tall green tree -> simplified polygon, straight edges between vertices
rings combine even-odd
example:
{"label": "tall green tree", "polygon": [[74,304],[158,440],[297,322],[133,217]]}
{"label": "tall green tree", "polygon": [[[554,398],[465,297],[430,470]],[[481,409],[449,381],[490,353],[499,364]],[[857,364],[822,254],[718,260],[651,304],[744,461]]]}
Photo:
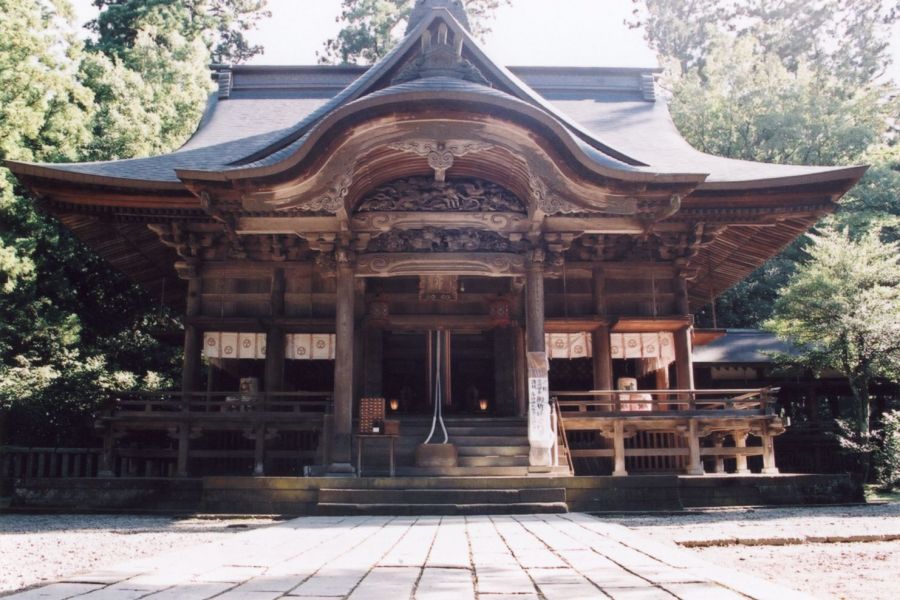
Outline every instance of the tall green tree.
{"label": "tall green tree", "polygon": [[648,42],[663,56],[676,59],[684,72],[696,68],[702,71],[714,41],[723,32],[738,38],[746,36],[757,40],[763,54],[776,55],[791,72],[803,65],[828,72],[840,80],[855,85],[864,85],[880,76],[890,61],[889,45],[892,25],[897,20],[900,4],[876,0],[632,0],[635,4],[634,17],[628,25],[644,29]]}
{"label": "tall green tree", "polygon": [[109,56],[119,56],[123,49],[133,46],[139,31],[153,16],[163,14],[167,15],[167,25],[178,31],[182,36],[191,41],[202,38],[213,58],[219,62],[241,63],[261,53],[263,49],[261,45],[251,45],[245,34],[254,29],[262,19],[270,17],[271,13],[267,9],[268,0],[94,0],[93,4],[101,10],[100,16],[87,26],[97,34],[96,48]]}
{"label": "tall green tree", "polygon": [[[900,108],[895,91],[879,77],[890,60],[887,51],[891,26],[899,16],[881,0],[729,0],[635,0],[638,7],[633,25],[644,27],[649,43],[660,52],[667,71],[663,84],[670,96],[672,117],[685,138],[698,149],[727,157],[788,164],[842,165],[876,163],[860,187],[845,198],[844,211],[838,218],[858,238],[871,223],[889,224],[892,212],[890,198],[897,194],[889,158],[895,133],[892,128]],[[738,285],[721,295],[716,302],[717,326],[758,327],[770,315],[779,289],[788,282],[806,241],[800,240]],[[712,325],[710,307],[697,314],[700,325]]]}
{"label": "tall green tree", "polygon": [[[118,15],[116,35],[101,36],[87,50],[79,40],[72,23],[73,12],[67,0],[0,0],[0,158],[51,162],[126,158],[171,150],[186,139],[198,122],[210,87],[208,71],[210,41],[223,35],[206,12],[192,20],[191,9],[215,11],[215,7],[261,6],[265,3],[228,1],[197,3],[151,0],[115,3],[118,9],[133,8],[130,20]],[[54,445],[91,444],[91,413],[107,390],[172,386],[181,349],[161,343],[151,333],[173,322],[168,310],[86,248],[55,220],[42,214],[6,170],[0,168],[0,413],[6,408],[17,438],[12,442]],[[106,1],[101,18],[113,7]]]}
{"label": "tall green tree", "polygon": [[[341,15],[335,20],[344,25],[336,37],[326,41],[322,52],[318,53],[319,62],[325,64],[372,64],[387,53],[400,40],[414,5],[415,0],[343,0]],[[463,0],[470,18],[473,35],[482,39],[490,30],[490,23],[496,10],[503,4],[511,4],[511,0]]]}
{"label": "tall green tree", "polygon": [[779,295],[773,316],[766,326],[802,350],[799,361],[818,372],[827,369],[836,370],[847,378],[855,401],[853,420],[857,439],[867,440],[870,433],[870,386],[878,378],[900,382],[900,243],[882,243],[875,230],[854,241],[848,233],[824,227],[818,234],[811,236],[807,259],[799,264],[796,272]]}

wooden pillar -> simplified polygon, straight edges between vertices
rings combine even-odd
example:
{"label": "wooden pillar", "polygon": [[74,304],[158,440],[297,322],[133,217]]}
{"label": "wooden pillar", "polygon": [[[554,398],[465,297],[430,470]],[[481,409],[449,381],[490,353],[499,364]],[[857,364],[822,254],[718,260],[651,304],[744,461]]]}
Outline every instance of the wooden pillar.
{"label": "wooden pillar", "polygon": [[[187,419],[190,408],[191,395],[200,391],[199,386],[201,366],[202,330],[191,322],[191,318],[199,315],[201,311],[201,300],[202,286],[200,277],[195,268],[191,268],[188,278],[188,293],[187,298],[183,370],[182,375],[182,409]],[[179,427],[178,436],[178,453],[176,475],[180,477],[187,477],[189,473],[189,423],[185,420]]]}
{"label": "wooden pillar", "polygon": [[381,397],[383,393],[383,329],[376,327],[368,327],[365,332],[364,351],[365,368],[363,389],[366,397]]}
{"label": "wooden pillar", "polygon": [[283,328],[275,323],[279,318],[284,316],[285,300],[285,278],[283,269],[276,269],[273,273],[271,286],[270,311],[273,321],[267,330],[265,370],[266,391],[274,393],[282,392],[284,388],[285,358],[285,336]]}
{"label": "wooden pillar", "polygon": [[613,438],[614,446],[614,467],[613,476],[627,476],[625,457],[624,428],[624,421],[616,419],[613,424],[614,426],[614,434]]}
{"label": "wooden pillar", "polygon": [[[715,473],[720,474],[726,473],[724,457],[721,453],[715,456]],[[720,433],[716,433],[713,438],[714,446],[717,452],[721,452],[724,446],[724,436]]]}
{"label": "wooden pillar", "polygon": [[[614,385],[613,378],[613,368],[611,355],[610,338],[610,329],[607,325],[603,325],[592,331],[593,369],[593,385],[595,390],[612,390]],[[604,400],[607,398],[600,398]]]}
{"label": "wooden pillar", "polygon": [[[608,325],[602,325],[592,332],[592,348],[593,386],[595,390],[613,390],[613,369],[610,344],[610,330]],[[595,314],[600,317],[606,317],[608,309],[606,301],[607,296],[605,271],[601,265],[595,264],[592,271],[592,278],[593,286],[592,291],[594,310]]]}
{"label": "wooden pillar", "polygon": [[504,416],[514,416],[518,409],[515,402],[516,384],[516,358],[513,351],[515,347],[515,330],[509,326],[501,326],[493,330],[494,379],[495,387],[494,399],[495,409],[494,414]]}
{"label": "wooden pillar", "polygon": [[780,473],[775,461],[774,436],[769,433],[767,426],[764,426],[763,434],[761,436],[764,451],[763,456],[763,465],[762,474],[772,475]]}
{"label": "wooden pillar", "polygon": [[515,327],[515,355],[516,379],[517,416],[526,418],[528,409],[527,366],[525,344],[525,336],[524,329],[520,326]]}
{"label": "wooden pillar", "polygon": [[[694,378],[692,360],[692,350],[691,345],[692,327],[688,326],[676,332],[675,337],[676,367],[677,387],[681,389],[694,390]],[[675,276],[676,309],[680,316],[690,316],[690,308],[686,273],[680,272]]]}
{"label": "wooden pillar", "polygon": [[[745,430],[734,430],[732,434],[736,448],[742,449],[747,447],[747,439],[749,432]],[[736,454],[736,473],[742,475],[751,473],[747,466],[747,457],[743,454]]]}
{"label": "wooden pillar", "polygon": [[354,347],[355,343],[354,326],[355,316],[354,312],[355,292],[353,267],[346,253],[340,251],[336,252],[336,319],[335,323],[336,339],[336,349],[334,387],[334,402],[330,465],[327,472],[334,474],[346,474],[354,472],[351,455],[354,388]]}
{"label": "wooden pillar", "polygon": [[689,463],[686,472],[690,475],[704,475],[704,470],[700,454],[700,443],[697,419],[690,419],[688,431],[686,433],[688,438],[689,454]]}
{"label": "wooden pillar", "polygon": [[676,381],[678,389],[687,390],[694,390],[694,378],[692,356],[692,347],[691,340],[693,327],[685,327],[675,332],[674,338],[676,367]]}
{"label": "wooden pillar", "polygon": [[253,472],[254,476],[264,476],[265,472],[264,463],[265,465],[265,452],[266,430],[265,425],[260,425],[254,429],[254,468]]}
{"label": "wooden pillar", "polygon": [[106,424],[103,433],[103,448],[99,457],[98,472],[97,474],[98,478],[111,478],[115,476],[114,470],[115,454],[115,438],[112,424]]}
{"label": "wooden pillar", "polygon": [[[593,390],[613,390],[613,369],[610,344],[610,327],[605,324],[591,332],[592,340],[592,358]],[[606,298],[607,297],[605,272],[602,265],[594,264],[592,271],[592,298],[595,316],[606,317],[608,313]]]}
{"label": "wooden pillar", "polygon": [[186,423],[182,423],[178,428],[177,436],[178,442],[178,446],[176,470],[176,476],[181,477],[187,477],[189,474],[189,454],[190,432],[190,426]]}
{"label": "wooden pillar", "polygon": [[538,249],[531,252],[526,269],[526,352],[545,352],[545,307],[544,284],[544,252]]}

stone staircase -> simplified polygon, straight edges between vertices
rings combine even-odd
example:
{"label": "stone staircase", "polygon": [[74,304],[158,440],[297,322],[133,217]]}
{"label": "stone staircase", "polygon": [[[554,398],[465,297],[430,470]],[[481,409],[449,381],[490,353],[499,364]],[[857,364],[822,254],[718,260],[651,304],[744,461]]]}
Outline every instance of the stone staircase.
{"label": "stone staircase", "polygon": [[[451,441],[457,447],[459,458],[458,466],[451,468],[420,468],[415,466],[415,448],[427,438],[431,425],[431,419],[423,417],[408,417],[401,420],[401,438],[397,441],[396,456],[396,476],[451,477],[484,477],[525,476],[529,474],[529,447],[527,435],[527,419],[517,418],[446,417],[444,421]],[[364,469],[364,474],[387,474],[386,451],[370,451],[367,446]],[[566,466],[551,469],[542,473],[554,475],[570,475]],[[439,428],[434,437],[439,440],[444,439]]]}
{"label": "stone staircase", "polygon": [[551,478],[543,478],[539,481],[522,481],[515,478],[441,478],[437,479],[405,478],[366,480],[345,480],[344,486],[320,488],[316,514],[329,516],[342,515],[464,515],[562,513],[568,512],[565,487],[555,487]]}

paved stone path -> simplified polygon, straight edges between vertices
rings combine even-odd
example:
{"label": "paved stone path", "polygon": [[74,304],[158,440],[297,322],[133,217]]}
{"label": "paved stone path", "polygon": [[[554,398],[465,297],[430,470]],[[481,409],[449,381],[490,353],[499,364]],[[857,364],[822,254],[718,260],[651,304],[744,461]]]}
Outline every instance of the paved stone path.
{"label": "paved stone path", "polygon": [[240,534],[225,543],[201,545],[149,559],[129,562],[9,596],[16,599],[152,600],[273,600],[279,598],[302,600],[401,600],[573,600],[602,598],[648,600],[677,597],[686,600],[749,598],[787,600],[806,596],[732,570],[715,567],[678,548],[653,541],[622,526],[579,514],[487,517],[364,517],[304,518]]}

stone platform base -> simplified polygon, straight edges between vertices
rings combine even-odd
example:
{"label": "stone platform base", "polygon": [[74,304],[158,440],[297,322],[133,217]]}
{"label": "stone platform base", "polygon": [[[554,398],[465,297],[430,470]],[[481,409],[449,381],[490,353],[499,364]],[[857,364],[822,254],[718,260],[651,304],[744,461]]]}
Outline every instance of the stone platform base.
{"label": "stone platform base", "polygon": [[212,477],[200,479],[36,479],[16,481],[9,510],[28,511],[40,510],[110,512],[114,511],[185,513],[310,515],[329,514],[387,514],[396,505],[396,514],[449,514],[547,512],[637,512],[676,511],[706,507],[835,504],[863,501],[862,491],[847,475],[709,475],[703,476],[559,477],[547,476],[505,477],[289,478]]}

